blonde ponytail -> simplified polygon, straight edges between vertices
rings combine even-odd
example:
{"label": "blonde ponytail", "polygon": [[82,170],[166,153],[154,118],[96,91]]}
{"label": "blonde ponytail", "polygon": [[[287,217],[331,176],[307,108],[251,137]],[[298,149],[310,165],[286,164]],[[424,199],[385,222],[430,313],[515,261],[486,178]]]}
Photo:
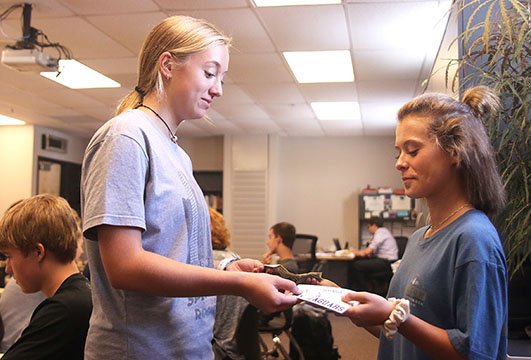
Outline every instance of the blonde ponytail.
{"label": "blonde ponytail", "polygon": [[133,90],[119,103],[115,116],[131,108],[137,107],[144,97],[154,92],[160,97],[164,96],[164,88],[158,62],[160,56],[165,52],[169,52],[177,63],[185,63],[189,56],[213,46],[222,45],[230,46],[231,40],[211,24],[204,20],[186,16],[173,16],[167,18],[154,27],[146,39],[139,54],[138,75],[137,88],[142,91]]}

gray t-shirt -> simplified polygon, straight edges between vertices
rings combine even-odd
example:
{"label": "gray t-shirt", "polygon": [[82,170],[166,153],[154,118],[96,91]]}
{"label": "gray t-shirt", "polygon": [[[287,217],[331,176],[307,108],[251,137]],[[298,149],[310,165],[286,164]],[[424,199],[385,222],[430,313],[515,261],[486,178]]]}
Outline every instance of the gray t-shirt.
{"label": "gray t-shirt", "polygon": [[130,110],[110,120],[97,131],[88,145],[83,162],[81,192],[83,229],[87,242],[87,255],[90,266],[94,309],[91,317],[85,352],[85,359],[210,359],[214,357],[211,348],[212,331],[215,313],[215,297],[170,298],[153,296],[131,291],[115,289],[109,283],[99,253],[96,228],[101,224],[142,228],[142,245],[144,249],[183,263],[206,267],[213,267],[209,213],[202,193],[193,177],[190,159],[180,147],[170,141],[142,111]]}

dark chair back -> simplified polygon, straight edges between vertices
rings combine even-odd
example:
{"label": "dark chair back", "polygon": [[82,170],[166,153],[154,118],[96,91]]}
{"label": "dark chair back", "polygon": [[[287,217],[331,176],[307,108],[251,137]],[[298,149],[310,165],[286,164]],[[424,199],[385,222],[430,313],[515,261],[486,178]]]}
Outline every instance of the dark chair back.
{"label": "dark chair back", "polygon": [[299,255],[309,254],[312,261],[316,261],[316,245],[318,238],[317,236],[305,234],[295,234],[295,240],[292,247],[292,252],[295,257]]}
{"label": "dark chair back", "polygon": [[408,237],[402,236],[394,236],[395,239],[397,244],[398,250],[398,259],[400,259],[402,258],[406,248],[408,240]]}

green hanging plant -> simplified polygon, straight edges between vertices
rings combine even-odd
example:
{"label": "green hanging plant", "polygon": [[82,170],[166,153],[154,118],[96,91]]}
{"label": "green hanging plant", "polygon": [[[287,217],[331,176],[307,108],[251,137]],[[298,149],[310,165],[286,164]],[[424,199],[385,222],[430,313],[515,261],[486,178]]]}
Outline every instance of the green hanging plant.
{"label": "green hanging plant", "polygon": [[[485,85],[494,89],[500,97],[502,108],[499,115],[488,120],[485,124],[495,151],[497,162],[507,195],[507,204],[504,210],[493,220],[501,234],[511,278],[521,268],[525,261],[531,259],[531,205],[530,201],[531,165],[531,127],[530,117],[531,49],[530,0],[458,0],[453,4],[454,18],[466,12],[471,13],[461,33],[455,40],[461,45],[462,51],[460,59],[451,60],[446,69],[446,81],[453,91],[465,89],[475,85]],[[457,65],[457,70],[454,77],[449,79],[450,68]]]}

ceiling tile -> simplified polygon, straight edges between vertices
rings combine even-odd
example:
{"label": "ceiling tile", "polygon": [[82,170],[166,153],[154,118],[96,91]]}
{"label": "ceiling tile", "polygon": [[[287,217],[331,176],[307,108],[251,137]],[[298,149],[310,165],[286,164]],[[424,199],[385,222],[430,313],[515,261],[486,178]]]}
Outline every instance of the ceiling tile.
{"label": "ceiling tile", "polygon": [[100,120],[104,122],[110,119],[114,116],[115,108],[109,106],[102,105],[98,106],[84,107],[79,107],[75,109],[81,113],[91,116],[96,119]]}
{"label": "ceiling tile", "polygon": [[341,5],[321,5],[319,6],[301,6],[271,7],[259,8],[256,10],[263,20],[268,31],[279,50],[283,51],[338,50],[345,50],[350,48],[349,37],[344,9]]}
{"label": "ceiling tile", "polygon": [[308,104],[304,103],[300,103],[298,104],[261,104],[261,108],[268,113],[271,118],[276,121],[279,119],[315,119],[314,113]]}
{"label": "ceiling tile", "polygon": [[401,50],[388,50],[360,51],[354,52],[354,69],[358,81],[366,81],[370,80],[377,81],[390,81],[399,80],[418,79],[420,73],[420,69],[423,63],[424,56],[423,52],[416,52],[405,50]]}
{"label": "ceiling tile", "polygon": [[181,0],[177,1],[173,0],[154,0],[163,10],[183,10],[206,9],[211,9],[215,8],[220,9],[226,8],[241,7],[248,7],[248,4],[246,0],[225,0],[221,1],[203,0]]}
{"label": "ceiling tile", "polygon": [[126,48],[135,56],[139,53],[145,39],[151,30],[158,24],[168,16],[161,12],[151,12],[149,13],[131,13],[120,15],[111,15],[93,16],[87,17],[87,21],[89,22],[120,44]]}
{"label": "ceiling tile", "polygon": [[114,108],[118,105],[118,103],[131,91],[126,88],[121,87],[119,88],[93,89],[81,89],[77,91],[99,101]]}
{"label": "ceiling tile", "polygon": [[255,102],[246,92],[242,90],[242,88],[236,85],[225,84],[223,87],[223,94],[221,97],[214,99],[213,104],[214,109],[216,109],[218,105],[228,105],[251,104]]}
{"label": "ceiling tile", "polygon": [[333,101],[357,101],[356,83],[320,83],[318,84],[300,84],[299,86],[304,97],[308,102]]}
{"label": "ceiling tile", "polygon": [[320,124],[325,133],[329,134],[330,131],[337,131],[339,130],[352,131],[356,130],[362,132],[362,121],[358,119],[359,120],[332,120],[320,121]]}
{"label": "ceiling tile", "polygon": [[72,17],[57,19],[36,19],[31,24],[40,29],[47,35],[52,42],[58,42],[70,49],[75,59],[86,59],[108,57],[128,57],[136,55],[118,43],[110,37],[99,30],[83,18]]}
{"label": "ceiling tile", "polygon": [[[33,6],[32,7],[32,13],[31,11],[32,18],[61,17],[69,16],[73,15],[72,11],[67,8],[61,1],[55,0],[37,0],[31,2]],[[12,5],[17,4],[25,3],[29,3],[29,1],[17,0],[0,0],[0,8],[2,12]],[[22,7],[12,12],[8,17],[8,19],[20,19],[22,16]]]}
{"label": "ceiling tile", "polygon": [[315,137],[321,137],[325,135],[325,134],[322,129],[318,128],[314,128],[310,129],[306,128],[295,128],[291,129],[286,127],[285,132],[288,136],[297,136],[304,137],[302,136]]}
{"label": "ceiling tile", "polygon": [[448,1],[424,1],[422,2],[378,3],[348,4],[347,9],[352,40],[354,50],[374,50],[391,49],[422,48],[429,42],[433,40],[432,33],[440,25],[445,25],[445,14],[449,8]]}
{"label": "ceiling tile", "polygon": [[229,69],[230,77],[237,83],[245,84],[248,83],[261,83],[284,82],[288,82],[293,81],[293,78],[287,69],[279,55],[274,53],[266,53],[262,54],[231,54],[231,63]]}
{"label": "ceiling tile", "polygon": [[84,64],[101,73],[107,76],[112,77],[113,74],[123,74],[128,73],[134,75],[136,78],[137,69],[138,65],[138,61],[137,57],[126,57],[124,58],[113,58],[87,59],[83,61]]}
{"label": "ceiling tile", "polygon": [[243,104],[236,106],[221,104],[215,108],[216,112],[220,113],[224,118],[228,120],[239,119],[269,119],[268,114],[262,110],[259,106],[252,104]]}
{"label": "ceiling tile", "polygon": [[[195,10],[187,11],[186,14],[195,17],[204,19],[210,22],[226,34],[232,37],[233,43],[233,48],[232,53],[245,52],[266,52],[275,51],[274,47],[255,14],[250,8],[245,9],[229,9],[207,10]],[[171,14],[176,16],[176,13]]]}
{"label": "ceiling tile", "polygon": [[301,94],[301,93],[296,84],[292,83],[282,83],[253,84],[242,84],[241,86],[247,93],[251,95],[256,102],[263,103],[300,103],[305,101]]}
{"label": "ceiling tile", "polygon": [[64,5],[78,15],[113,14],[117,14],[141,12],[158,11],[159,7],[153,1],[147,0],[92,0],[88,1],[84,0],[64,0]]}
{"label": "ceiling tile", "polygon": [[264,119],[259,119],[241,118],[233,120],[233,121],[237,126],[245,130],[249,134],[262,134],[277,133],[281,130],[276,123],[270,120]]}
{"label": "ceiling tile", "polygon": [[193,137],[202,136],[208,136],[213,135],[199,125],[197,123],[194,119],[193,121],[184,121],[180,123],[177,129],[176,133],[178,137],[181,136],[195,136]]}
{"label": "ceiling tile", "polygon": [[415,90],[417,85],[417,81],[407,80],[391,80],[387,81],[361,81],[357,82],[357,86],[359,95],[359,101],[362,102],[388,101],[397,102],[405,102],[411,99],[415,94]]}

